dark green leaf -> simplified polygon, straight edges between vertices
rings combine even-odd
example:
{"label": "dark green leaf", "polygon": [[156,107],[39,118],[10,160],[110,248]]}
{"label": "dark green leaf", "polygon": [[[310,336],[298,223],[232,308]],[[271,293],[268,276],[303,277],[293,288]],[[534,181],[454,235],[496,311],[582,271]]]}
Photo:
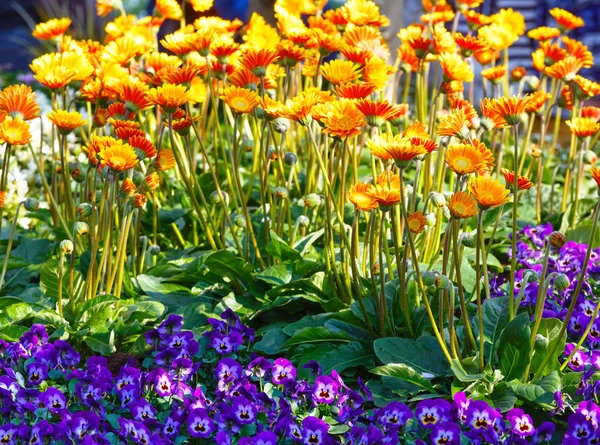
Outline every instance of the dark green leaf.
{"label": "dark green leaf", "polygon": [[504,376],[506,381],[514,379],[521,379],[529,362],[530,346],[530,334],[531,336],[529,317],[527,313],[522,313],[508,323],[501,335],[498,344],[498,351],[499,369]]}
{"label": "dark green leaf", "polygon": [[335,333],[324,327],[308,327],[299,331],[282,346],[281,350],[286,350],[293,346],[310,343],[335,342],[348,342],[353,339],[346,333],[342,331],[339,331]]}
{"label": "dark green leaf", "polygon": [[416,370],[404,364],[389,364],[383,366],[377,367],[370,370],[370,372],[378,375],[398,378],[418,386],[433,393],[436,392],[430,381],[417,372]]}
{"label": "dark green leaf", "polygon": [[430,342],[425,340],[417,341],[404,338],[389,337],[375,340],[374,345],[374,349],[377,356],[384,364],[405,364],[414,369],[422,373],[427,373],[436,376],[448,375],[450,370],[449,366],[443,353],[440,348],[433,348]]}

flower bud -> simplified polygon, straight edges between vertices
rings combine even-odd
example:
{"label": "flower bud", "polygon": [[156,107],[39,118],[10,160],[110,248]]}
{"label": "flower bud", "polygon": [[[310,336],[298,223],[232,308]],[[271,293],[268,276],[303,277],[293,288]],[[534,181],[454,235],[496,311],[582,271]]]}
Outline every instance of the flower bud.
{"label": "flower bud", "polygon": [[267,159],[273,161],[277,159],[278,155],[276,148],[272,146],[269,146],[267,150]]}
{"label": "flower bud", "polygon": [[435,213],[431,212],[426,215],[425,214],[426,225],[430,227],[435,225],[436,221],[436,217]]}
{"label": "flower bud", "polygon": [[475,235],[471,232],[464,232],[459,235],[459,240],[462,245],[466,247],[475,247],[476,239],[475,240]]}
{"label": "flower bud", "polygon": [[160,183],[159,177],[157,173],[158,172],[154,172],[149,175],[145,177],[144,181],[146,189],[151,191],[155,190],[159,187]]}
{"label": "flower bud", "polygon": [[273,121],[273,128],[275,132],[280,133],[285,133],[289,130],[290,126],[290,124],[288,120],[283,118],[278,118]]}
{"label": "flower bud", "polygon": [[322,200],[321,196],[315,193],[310,193],[312,194],[307,195],[304,200],[305,205],[310,209],[312,209],[320,206],[322,201]]}
{"label": "flower bud", "polygon": [[39,210],[39,202],[37,199],[33,198],[28,198],[24,201],[23,205],[25,209],[29,212],[35,212]]}
{"label": "flower bud", "polygon": [[88,234],[89,232],[89,225],[85,222],[81,221],[77,221],[74,225],[74,233],[78,235],[79,236],[84,236]]}
{"label": "flower bud", "polygon": [[241,142],[241,147],[242,151],[249,152],[253,150],[255,144],[253,140],[249,138],[245,137],[244,137]]}
{"label": "flower bud", "polygon": [[92,208],[91,204],[85,202],[80,204],[76,207],[76,211],[80,218],[84,218],[89,216],[92,212]]}
{"label": "flower bud", "polygon": [[136,187],[139,187],[142,183],[144,181],[145,177],[143,173],[139,171],[135,171],[132,176],[132,180]]}
{"label": "flower bud", "polygon": [[525,81],[530,90],[537,90],[540,84],[540,81],[538,77],[531,75],[525,77]]}
{"label": "flower bud", "polygon": [[235,216],[234,221],[235,226],[239,228],[244,228],[248,225],[244,216],[239,214]]}
{"label": "flower bud", "polygon": [[81,165],[78,163],[70,163],[71,177],[78,183],[82,183],[86,180],[86,175],[81,168]]}
{"label": "flower bud", "polygon": [[143,207],[146,203],[148,198],[144,195],[139,193],[137,193],[132,196],[132,202],[134,207],[139,209]]}
{"label": "flower bud", "polygon": [[226,191],[222,191],[219,193],[220,192],[216,190],[211,193],[211,194],[209,198],[212,203],[216,204],[220,202],[221,202],[222,197],[224,200],[227,207],[229,203],[229,197],[227,192]]}
{"label": "flower bud", "polygon": [[299,227],[307,228],[310,224],[310,220],[307,216],[303,215],[301,215],[297,218],[296,223]]}
{"label": "flower bud", "polygon": [[65,255],[70,254],[74,251],[74,246],[71,240],[70,240],[64,239],[66,240],[61,241],[60,246],[61,252]]}
{"label": "flower bud", "polygon": [[559,249],[563,247],[566,243],[566,239],[564,235],[558,231],[554,231],[550,234],[549,238],[550,244],[554,247]]}
{"label": "flower bud", "polygon": [[264,119],[266,115],[264,109],[260,107],[258,107],[254,109],[254,116],[258,119]]}
{"label": "flower bud", "polygon": [[559,291],[563,291],[569,288],[571,284],[569,279],[567,275],[561,273],[561,274],[556,275],[554,279],[554,288]]}
{"label": "flower bud", "polygon": [[445,196],[441,193],[435,192],[431,192],[430,197],[431,197],[431,201],[436,207],[441,208],[445,206],[446,206],[446,200]]}
{"label": "flower bud", "polygon": [[133,195],[136,191],[136,187],[134,183],[131,179],[127,178],[123,181],[123,182],[120,188],[119,195],[120,197],[125,198],[126,198]]}
{"label": "flower bud", "polygon": [[160,254],[161,250],[160,246],[156,245],[157,244],[152,244],[149,248],[149,252],[152,256],[156,256]]}
{"label": "flower bud", "polygon": [[297,157],[295,153],[291,152],[287,152],[284,156],[284,163],[287,165],[294,165],[297,161]]}
{"label": "flower bud", "polygon": [[535,338],[534,348],[537,350],[545,350],[548,348],[549,344],[549,339],[541,334],[537,334]]}
{"label": "flower bud", "polygon": [[434,271],[423,271],[421,275],[424,286],[427,287],[434,286],[432,285],[436,284],[436,279],[438,275],[438,273]]}
{"label": "flower bud", "polygon": [[288,197],[288,192],[287,188],[283,187],[276,187],[274,191],[274,196],[279,199],[287,199]]}
{"label": "flower bud", "polygon": [[380,273],[380,264],[377,262],[371,266],[371,271],[372,275],[379,275]]}
{"label": "flower bud", "polygon": [[587,164],[592,165],[596,163],[598,159],[598,156],[591,150],[587,150],[584,154],[584,160]]}
{"label": "flower bud", "polygon": [[449,288],[452,284],[448,278],[444,275],[440,274],[436,276],[435,281],[434,283],[436,288],[441,290],[444,289],[449,289]]}

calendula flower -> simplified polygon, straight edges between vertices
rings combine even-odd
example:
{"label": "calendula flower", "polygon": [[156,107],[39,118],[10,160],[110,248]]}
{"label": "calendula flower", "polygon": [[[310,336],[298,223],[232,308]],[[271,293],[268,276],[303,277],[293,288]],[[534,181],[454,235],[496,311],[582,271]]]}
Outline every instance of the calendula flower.
{"label": "calendula flower", "polygon": [[450,144],[446,153],[445,161],[451,170],[460,175],[465,175],[477,172],[485,166],[482,154],[477,148],[470,144]]}
{"label": "calendula flower", "polygon": [[574,117],[566,121],[566,125],[569,126],[571,133],[578,137],[583,139],[591,136],[595,134],[600,128],[600,123],[591,118],[581,117],[582,118]]}
{"label": "calendula flower", "polygon": [[32,33],[33,37],[42,40],[47,40],[55,38],[62,36],[69,27],[72,22],[70,18],[66,17],[66,18],[48,20],[47,22],[37,24]]}
{"label": "calendula flower", "polygon": [[584,21],[579,17],[563,9],[555,7],[549,11],[550,14],[556,21],[560,30],[565,33],[571,30],[581,27],[585,25]]}
{"label": "calendula flower", "polygon": [[395,111],[394,106],[386,100],[382,101],[373,101],[369,99],[363,99],[356,102],[356,107],[365,115],[368,125],[375,127],[379,127],[392,117]]}
{"label": "calendula flower", "polygon": [[129,145],[133,147],[137,155],[140,160],[156,156],[157,152],[156,148],[153,143],[144,136],[135,135],[127,139],[129,144]]}
{"label": "calendula flower", "polygon": [[507,203],[509,200],[510,191],[498,181],[488,176],[479,176],[472,179],[468,184],[469,191],[477,202],[480,208],[484,210]]}
{"label": "calendula flower", "polygon": [[589,68],[593,66],[593,60],[594,62],[593,54],[589,50],[587,46],[583,45],[580,41],[564,36],[562,40],[565,44],[565,49],[568,54],[582,61],[583,65],[583,68]]}
{"label": "calendula flower", "polygon": [[455,33],[453,37],[457,45],[459,46],[461,54],[464,58],[469,57],[475,52],[483,50],[487,47],[487,44],[483,41],[473,36],[467,35],[465,36],[460,33]]}
{"label": "calendula flower", "polygon": [[128,144],[124,144],[122,140],[118,140],[113,138],[107,138],[101,146],[97,156],[102,164],[107,166],[112,170],[116,172],[124,171],[130,169],[138,163],[139,159],[134,149]]}
{"label": "calendula flower", "polygon": [[572,82],[579,71],[583,66],[583,61],[574,57],[569,55],[546,69],[545,72],[548,76],[555,79],[559,79],[567,83]]}
{"label": "calendula flower", "polygon": [[158,173],[154,172],[151,173],[144,178],[144,182],[142,186],[145,190],[153,191],[157,189],[159,187],[160,183]]}
{"label": "calendula flower", "polygon": [[388,18],[380,14],[379,6],[372,0],[348,0],[340,9],[342,10],[347,22],[357,26],[372,26],[374,27],[389,26],[390,23]]}
{"label": "calendula flower", "polygon": [[566,49],[560,47],[556,44],[551,44],[547,42],[541,42],[540,47],[532,53],[532,63],[534,68],[540,72],[545,71],[546,67],[552,66],[557,62],[564,59],[567,55]]}
{"label": "calendula flower", "polygon": [[254,73],[258,77],[265,77],[267,70],[267,66],[277,61],[278,57],[275,51],[264,49],[250,49],[243,53],[239,62],[243,66]]}
{"label": "calendula flower", "polygon": [[297,45],[293,42],[289,40],[283,40],[277,45],[276,52],[279,59],[277,62],[284,66],[291,68],[295,67],[300,62],[306,59],[307,55],[307,50]]}
{"label": "calendula flower", "polygon": [[221,97],[232,110],[235,114],[244,114],[251,113],[260,103],[260,99],[256,92],[247,89],[234,86],[227,87]]}
{"label": "calendula flower", "polygon": [[542,41],[550,40],[560,36],[561,32],[558,28],[556,28],[545,26],[541,26],[530,30],[526,35],[533,40]]}
{"label": "calendula flower", "polygon": [[486,147],[484,143],[475,139],[471,139],[471,143],[481,154],[484,165],[485,166],[478,171],[479,175],[483,175],[494,166],[495,159],[491,151]]}
{"label": "calendula flower", "polygon": [[[531,180],[525,176],[519,175],[517,179],[517,184],[518,190],[525,190],[530,188],[534,185]],[[507,187],[511,189],[514,185],[515,173],[505,168],[504,167],[501,171],[505,179]]]}
{"label": "calendula flower", "polygon": [[352,82],[356,80],[360,77],[360,66],[345,60],[336,59],[325,63],[321,66],[321,72],[324,78],[325,78],[333,84],[336,85],[344,84]]}
{"label": "calendula flower", "polygon": [[203,12],[207,11],[213,6],[214,0],[188,0],[188,1],[194,10],[194,11],[199,12]]}
{"label": "calendula flower", "polygon": [[586,100],[600,94],[600,84],[585,78],[577,74],[574,79],[576,86],[577,84],[578,95],[582,100]]}
{"label": "calendula flower", "polygon": [[507,126],[507,124],[503,117],[493,111],[490,106],[491,104],[491,99],[486,98],[480,101],[481,115],[481,122],[482,126],[488,130],[495,128],[502,128]]}
{"label": "calendula flower", "polygon": [[599,188],[600,188],[600,168],[596,167],[592,167],[591,171],[591,175],[594,180]]}
{"label": "calendula flower", "polygon": [[359,81],[355,83],[346,83],[336,86],[335,91],[337,95],[341,98],[354,99],[362,99],[366,98],[376,91],[376,87],[374,85],[364,82]]}
{"label": "calendula flower", "polygon": [[137,193],[130,198],[132,203],[134,207],[140,209],[145,205],[147,201],[147,197],[143,194]]}
{"label": "calendula flower", "polygon": [[402,124],[409,110],[408,104],[404,103],[398,104],[393,104],[392,112],[388,119],[392,126],[398,126]]}
{"label": "calendula flower", "polygon": [[500,51],[504,50],[510,47],[513,43],[517,41],[519,36],[508,27],[507,26],[503,26],[497,23],[491,23],[490,25],[484,26],[478,29],[478,38],[484,41],[491,50]]}
{"label": "calendula flower", "polygon": [[544,106],[546,102],[551,96],[543,90],[538,90],[528,96],[529,100],[524,110],[529,113],[537,113],[541,112],[541,111]]}
{"label": "calendula flower", "polygon": [[154,163],[155,167],[160,171],[166,171],[172,169],[176,164],[176,160],[173,151],[170,149],[163,149],[157,153]]}
{"label": "calendula flower", "polygon": [[8,115],[0,125],[0,139],[5,142],[11,145],[24,145],[31,141],[30,126],[19,117],[15,118]]}
{"label": "calendula flower", "polygon": [[121,185],[119,192],[119,196],[122,198],[127,198],[131,196],[135,193],[137,189],[135,185],[131,179],[126,177]]}
{"label": "calendula flower", "polygon": [[456,43],[450,32],[446,28],[442,23],[433,26],[432,35],[432,46],[433,54],[440,55],[446,53],[456,53]]}
{"label": "calendula flower", "polygon": [[383,133],[368,141],[367,143],[372,155],[378,157],[383,160],[393,159],[396,164],[399,168],[405,168],[414,159],[419,156],[428,153],[424,145],[412,144],[410,139],[399,135],[394,135],[390,133]]}
{"label": "calendula flower", "polygon": [[303,125],[307,125],[310,121],[311,115],[311,111],[314,105],[324,102],[323,98],[315,91],[304,91],[292,99],[288,99],[284,107],[281,112],[282,116],[293,121],[295,121]]}
{"label": "calendula flower", "polygon": [[581,117],[586,118],[590,118],[598,122],[600,121],[600,108],[595,106],[586,106],[581,108]]}
{"label": "calendula flower", "polygon": [[112,11],[114,6],[115,6],[114,1],[115,0],[96,0],[96,7],[97,15],[101,17],[105,17],[106,16]]}
{"label": "calendula flower", "polygon": [[152,107],[152,103],[148,100],[147,96],[149,89],[146,84],[135,82],[129,82],[121,85],[118,91],[118,96],[120,100],[122,100],[127,110],[134,113],[140,110],[144,110]]}
{"label": "calendula flower", "polygon": [[473,10],[463,11],[463,14],[467,22],[468,27],[472,30],[476,30],[483,26],[487,25],[491,23],[491,19],[487,16],[483,14],[477,12]]}
{"label": "calendula flower", "polygon": [[503,65],[497,65],[499,66],[489,68],[484,70],[482,70],[481,74],[484,78],[490,82],[495,85],[499,83],[503,79],[507,72],[507,66]]}
{"label": "calendula flower", "polygon": [[517,82],[521,80],[525,77],[527,73],[525,68],[521,66],[516,66],[511,72],[511,81],[513,82]]}
{"label": "calendula flower", "polygon": [[7,115],[15,118],[19,117],[23,120],[27,121],[35,118],[39,116],[40,109],[35,99],[36,95],[29,86],[23,85],[14,85],[6,88],[0,92],[0,122]]}
{"label": "calendula flower", "polygon": [[504,96],[497,99],[493,99],[486,104],[489,108],[489,112],[504,120],[507,125],[511,126],[518,125],[521,121],[521,116],[525,110],[529,100],[527,97],[522,98],[519,96],[506,97]]}
{"label": "calendula flower", "polygon": [[149,102],[155,105],[159,105],[166,113],[171,114],[175,112],[180,107],[190,100],[192,94],[190,90],[183,85],[178,85],[166,84],[155,89],[150,90],[147,95]]}
{"label": "calendula flower", "polygon": [[407,222],[407,226],[410,231],[415,234],[419,234],[424,230],[426,226],[426,222],[427,222],[425,217],[421,211],[417,211],[408,215]]}
{"label": "calendula flower", "polygon": [[371,57],[364,66],[362,72],[363,80],[376,86],[377,90],[382,90],[387,83],[389,76],[395,72],[394,68],[390,66],[380,59],[376,57]]}
{"label": "calendula flower", "polygon": [[462,110],[464,113],[466,118],[473,123],[478,117],[477,112],[472,104],[468,100],[462,99],[458,97],[448,97],[448,103],[451,110]]}
{"label": "calendula flower", "polygon": [[339,99],[341,100],[326,103],[327,113],[319,120],[324,126],[323,132],[328,134],[333,137],[337,137],[343,140],[347,138],[361,134],[361,129],[366,123],[364,115],[358,109],[352,100],[346,99]]}
{"label": "calendula flower", "polygon": [[156,8],[160,15],[166,19],[179,20],[183,15],[182,9],[179,4],[176,0],[156,0]]}
{"label": "calendula flower", "polygon": [[448,202],[448,208],[452,216],[456,219],[461,219],[470,218],[477,214],[477,201],[469,193],[462,191],[458,191],[453,194],[450,198]]}
{"label": "calendula flower", "polygon": [[381,211],[387,211],[400,202],[400,195],[399,188],[396,181],[392,181],[390,184],[383,183],[379,183],[369,188],[366,193],[378,203]]}
{"label": "calendula flower", "polygon": [[81,114],[75,111],[69,111],[57,109],[58,110],[54,110],[47,115],[48,119],[58,128],[61,133],[65,135],[71,133],[75,129],[86,124],[86,120],[82,118]]}
{"label": "calendula flower", "polygon": [[483,66],[485,66],[496,60],[501,56],[499,51],[487,48],[480,51],[476,51],[472,56]]}
{"label": "calendula flower", "polygon": [[474,75],[468,63],[460,57],[462,56],[455,53],[444,53],[439,56],[439,61],[444,73],[445,81],[472,82]]}
{"label": "calendula flower", "polygon": [[373,186],[373,185],[358,181],[350,187],[347,193],[348,200],[352,203],[357,210],[368,212],[378,207],[378,203],[376,199],[367,193]]}
{"label": "calendula flower", "polygon": [[465,139],[469,137],[470,135],[469,127],[471,126],[471,122],[467,118],[464,111],[461,109],[451,111],[440,123],[438,127],[438,136],[453,136]]}
{"label": "calendula flower", "polygon": [[390,54],[389,48],[381,33],[378,29],[371,27],[355,27],[347,30],[344,34],[344,40],[347,46],[360,50],[365,51],[376,57],[386,60],[389,58]]}

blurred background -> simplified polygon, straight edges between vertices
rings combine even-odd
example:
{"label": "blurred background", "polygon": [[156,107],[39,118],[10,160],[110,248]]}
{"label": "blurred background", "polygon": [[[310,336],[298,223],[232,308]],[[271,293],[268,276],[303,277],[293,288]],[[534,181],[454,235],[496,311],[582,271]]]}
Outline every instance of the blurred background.
{"label": "blurred background", "polygon": [[[21,0],[17,2],[10,0],[0,0],[0,67],[1,71],[12,70],[27,70],[28,65],[34,56],[37,43],[31,36],[31,31],[36,22],[68,15],[73,19],[72,32],[76,38],[102,38],[103,32],[102,22],[95,16],[95,0]],[[568,2],[564,0],[485,0],[479,11],[485,14],[490,14],[502,8],[512,8],[522,12],[527,23],[527,30],[542,25],[554,26],[548,11],[554,7],[564,8],[583,18],[587,26],[571,32],[570,36],[584,42],[596,57],[600,57],[600,0],[572,0]],[[421,0],[375,0],[380,6],[381,12],[390,18],[392,24],[385,32],[391,48],[395,48],[398,42],[396,36],[399,28],[407,24],[418,20],[421,13]],[[261,13],[268,21],[273,22],[272,12],[274,0],[215,0],[214,8],[203,15],[219,15],[229,19],[237,18],[246,21],[254,11]],[[531,53],[535,48],[535,42],[523,36],[511,50],[511,66],[521,65],[527,67],[531,66]],[[152,12],[154,0],[123,0],[127,12],[135,14],[148,14]],[[586,71],[586,76],[600,82],[600,65]],[[329,0],[327,8],[335,8],[341,6],[345,0]],[[469,32],[463,18],[458,30],[464,33]],[[189,7],[185,14],[192,20],[195,16]],[[173,21],[162,28],[170,25],[175,29],[179,24]]]}

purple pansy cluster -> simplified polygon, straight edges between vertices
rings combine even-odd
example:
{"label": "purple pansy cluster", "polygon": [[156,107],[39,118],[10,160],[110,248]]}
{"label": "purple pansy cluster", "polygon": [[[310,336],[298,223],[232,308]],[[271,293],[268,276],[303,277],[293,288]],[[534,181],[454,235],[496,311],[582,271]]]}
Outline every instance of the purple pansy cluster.
{"label": "purple pansy cluster", "polygon": [[[441,398],[421,400],[412,408],[396,400],[381,408],[375,407],[370,389],[359,380],[351,387],[335,370],[326,375],[316,361],[305,365],[311,377],[307,380],[299,379],[297,368],[285,357],[272,360],[249,352],[254,333],[231,311],[226,311],[219,319],[209,319],[211,328],[199,342],[190,331],[183,330],[181,316],[171,315],[146,336],[150,352],[140,365],[132,357],[111,373],[107,358],[94,356],[82,363],[80,355],[64,340],[51,341],[43,325],[35,325],[17,342],[0,342],[0,444],[146,444],[215,443],[219,445],[275,445],[296,443],[308,445],[343,444],[368,445],[409,443],[442,445],[466,443],[523,444],[548,443],[554,430],[554,423],[546,422],[536,427],[531,417],[518,407],[502,414],[483,401],[469,400],[463,392],[456,393],[450,402]],[[595,443],[600,411],[595,404],[588,402],[579,406],[569,418],[567,436],[573,444]]]}

